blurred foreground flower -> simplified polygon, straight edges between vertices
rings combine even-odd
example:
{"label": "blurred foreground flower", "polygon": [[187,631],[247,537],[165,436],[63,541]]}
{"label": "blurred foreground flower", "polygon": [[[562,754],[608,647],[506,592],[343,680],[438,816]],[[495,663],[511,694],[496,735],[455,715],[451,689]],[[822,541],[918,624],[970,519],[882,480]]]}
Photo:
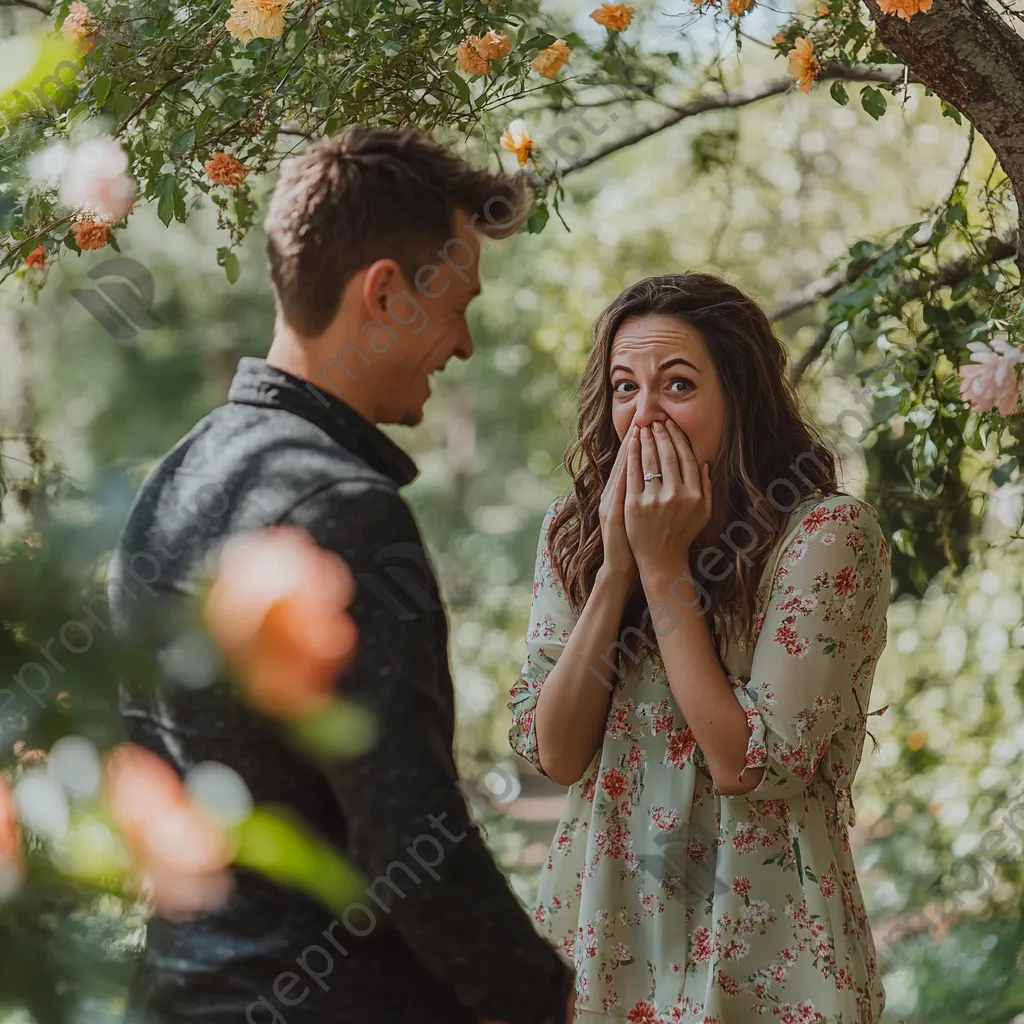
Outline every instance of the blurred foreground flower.
{"label": "blurred foreground flower", "polygon": [[232,0],[229,19],[224,26],[232,36],[244,44],[258,38],[275,39],[282,37],[284,29],[284,12],[291,0]]}
{"label": "blurred foreground flower", "polygon": [[208,180],[214,184],[223,184],[235,189],[243,183],[248,174],[248,170],[242,162],[226,152],[215,152],[210,159],[205,162],[204,167]]}
{"label": "blurred foreground flower", "polygon": [[83,142],[67,155],[67,162],[61,173],[60,199],[62,203],[74,209],[88,210],[102,219],[117,221],[127,216],[135,202],[135,183],[128,173],[128,157],[118,140],[109,136],[100,136]]}
{"label": "blurred foreground flower", "polygon": [[6,779],[0,776],[0,900],[9,895],[20,885],[24,867],[20,830],[15,810],[13,793]]}
{"label": "blurred foreground flower", "polygon": [[87,5],[79,0],[73,0],[70,6],[68,14],[61,26],[62,33],[68,40],[78,44],[78,52],[83,53],[91,51],[95,45],[95,36],[98,30],[97,21]]}
{"label": "blurred foreground flower", "polygon": [[570,54],[570,49],[564,40],[559,39],[539,52],[531,63],[531,69],[548,78],[554,79],[564,64],[568,61]]}
{"label": "blurred foreground flower", "polygon": [[800,90],[805,93],[809,93],[816,79],[820,75],[822,68],[814,53],[813,45],[810,39],[806,37],[800,37],[795,40],[793,49],[788,54],[789,61],[788,70],[789,74],[798,81]]}
{"label": "blurred foreground flower", "polygon": [[532,158],[535,144],[527,129],[523,120],[517,119],[511,123],[500,139],[500,144],[503,149],[515,153],[519,163],[522,167]]}
{"label": "blurred foreground flower", "polygon": [[628,28],[635,12],[635,7],[620,4],[604,3],[601,7],[591,13],[592,19],[610,30],[621,32]]}
{"label": "blurred foreground flower", "polygon": [[755,0],[729,0],[728,7],[730,13],[737,17],[741,16],[749,10],[754,4]]}
{"label": "blurred foreground flower", "polygon": [[208,812],[191,800],[184,784],[168,763],[143,747],[129,743],[116,748],[107,756],[105,787],[113,817],[130,850],[141,878],[149,885],[154,911],[166,917],[185,916],[218,907],[230,894],[233,880],[227,870],[235,851],[226,829]]}
{"label": "blurred foreground flower", "polygon": [[983,412],[996,408],[1005,416],[1014,412],[1021,398],[1021,387],[1017,367],[1024,362],[1024,350],[1009,343],[1007,334],[994,335],[988,344],[981,342],[970,342],[967,347],[971,352],[972,363],[961,366],[959,370],[961,395],[973,412]]}
{"label": "blurred foreground flower", "polygon": [[339,672],[354,654],[358,635],[347,609],[355,593],[351,572],[339,557],[319,547],[302,529],[279,527],[229,540],[222,551],[215,579],[205,604],[205,620],[210,632],[230,661],[250,702],[265,714],[285,718],[306,717],[331,705]]}

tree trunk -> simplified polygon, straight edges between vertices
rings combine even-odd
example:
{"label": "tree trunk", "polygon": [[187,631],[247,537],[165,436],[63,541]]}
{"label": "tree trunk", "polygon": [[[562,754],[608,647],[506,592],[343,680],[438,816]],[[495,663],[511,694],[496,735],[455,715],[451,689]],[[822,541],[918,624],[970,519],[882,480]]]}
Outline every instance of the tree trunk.
{"label": "tree trunk", "polygon": [[[874,16],[878,38],[936,94],[957,108],[988,141],[1013,186],[1019,214],[1018,237],[1024,240],[1024,37],[1012,26],[1013,14],[1000,13],[985,0],[935,0],[931,11],[912,16],[908,22],[882,13],[876,0],[864,0]],[[1017,265],[1024,279],[1024,245],[1018,245]],[[1019,13],[1020,27],[1024,32],[1024,18]]]}

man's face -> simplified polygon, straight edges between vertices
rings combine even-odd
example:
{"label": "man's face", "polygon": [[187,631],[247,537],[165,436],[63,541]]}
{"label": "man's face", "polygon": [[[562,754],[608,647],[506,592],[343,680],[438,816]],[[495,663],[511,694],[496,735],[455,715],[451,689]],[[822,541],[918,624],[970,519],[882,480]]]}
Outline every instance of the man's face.
{"label": "man's face", "polygon": [[413,426],[422,421],[424,406],[431,393],[430,376],[443,370],[452,357],[468,359],[474,350],[467,320],[468,305],[481,289],[479,277],[480,241],[469,225],[469,218],[461,211],[456,211],[452,235],[430,260],[417,269],[411,283],[402,276],[388,301],[387,325],[394,333],[394,339],[385,356],[389,369],[381,398],[381,421]]}

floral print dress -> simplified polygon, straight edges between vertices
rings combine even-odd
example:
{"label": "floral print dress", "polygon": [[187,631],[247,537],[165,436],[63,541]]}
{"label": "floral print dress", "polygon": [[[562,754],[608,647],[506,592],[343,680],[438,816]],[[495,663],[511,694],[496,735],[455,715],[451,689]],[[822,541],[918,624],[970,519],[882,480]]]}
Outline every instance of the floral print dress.
{"label": "floral print dress", "polygon": [[[874,667],[884,646],[891,574],[887,546],[871,506],[847,496],[816,496],[796,507],[762,574],[751,642],[728,641],[721,660],[752,728],[746,765],[766,769],[759,786],[739,798],[716,793],[704,757],[671,694],[664,664],[655,652],[633,664],[627,657],[614,688],[603,742],[584,777],[571,787],[539,885],[535,924],[577,967],[577,1017],[580,1024],[627,1021],[631,1024],[740,1024],[764,1020],[790,1024],[878,1024],[885,1001],[875,951],[853,862],[847,829],[856,821],[850,789],[861,759]],[[511,693],[512,747],[540,770],[533,717],[538,694],[569,638],[575,620],[552,566],[546,537],[557,501],[544,520],[538,551],[527,661]]]}

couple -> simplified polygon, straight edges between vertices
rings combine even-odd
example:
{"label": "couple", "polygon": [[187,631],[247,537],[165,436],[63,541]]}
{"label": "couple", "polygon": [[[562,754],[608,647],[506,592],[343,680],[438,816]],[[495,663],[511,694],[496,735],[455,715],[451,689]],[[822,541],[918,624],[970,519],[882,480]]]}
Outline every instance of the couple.
{"label": "couple", "polygon": [[[471,167],[415,133],[352,128],[285,163],[265,223],[278,314],[267,360],[243,359],[224,405],[205,417],[159,464],[139,491],[118,546],[119,561],[144,552],[158,563],[160,594],[191,593],[228,536],[280,524],[298,525],[376,586],[359,586],[352,607],[360,648],[339,686],[376,716],[379,742],[367,755],[325,767],[308,763],[230,693],[188,688],[169,659],[155,693],[123,692],[127,733],[184,772],[203,760],[221,761],[242,774],[256,801],[287,805],[372,878],[375,924],[343,914],[344,931],[315,901],[239,869],[229,902],[192,920],[150,919],[145,954],[129,999],[129,1019],[140,1024],[564,1024],[569,1021],[742,1022],[763,1019],[875,1024],[884,999],[846,835],[874,664],[883,644],[889,575],[885,546],[870,508],[837,492],[833,458],[801,421],[784,380],[784,352],[756,304],[707,275],[653,277],[627,290],[604,312],[581,384],[579,434],[570,459],[574,488],[546,517],[539,547],[528,660],[512,695],[512,745],[542,772],[571,787],[532,921],[522,910],[469,817],[453,759],[454,710],[446,618],[414,518],[399,494],[416,466],[376,425],[420,423],[433,372],[473,352],[466,309],[479,290],[480,249],[518,229],[525,211],[518,183]],[[445,843],[432,877],[414,885],[398,869],[424,832]],[[225,494],[221,515],[201,521],[181,513],[204,483]],[[120,631],[140,636],[155,620],[141,604],[113,608]],[[330,970],[302,970],[326,935],[336,949]],[[419,552],[417,574],[388,565],[394,552]],[[399,612],[389,588],[421,598]]]}

